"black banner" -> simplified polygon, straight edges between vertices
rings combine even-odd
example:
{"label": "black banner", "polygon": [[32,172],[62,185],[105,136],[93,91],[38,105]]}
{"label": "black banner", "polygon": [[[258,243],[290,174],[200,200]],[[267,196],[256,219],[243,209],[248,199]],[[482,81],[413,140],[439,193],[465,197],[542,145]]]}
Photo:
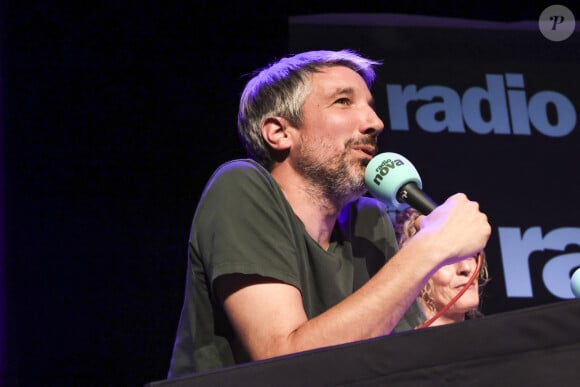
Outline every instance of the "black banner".
{"label": "black banner", "polygon": [[574,202],[580,195],[580,181],[576,169],[580,164],[578,115],[580,111],[579,71],[580,65],[580,32],[575,30],[566,40],[553,41],[542,33],[538,21],[505,23],[401,15],[353,14],[290,17],[290,53],[313,49],[353,49],[368,57],[382,61],[373,90],[378,113],[386,125],[380,140],[380,152],[397,152],[408,158],[420,172],[424,190],[439,203],[456,192],[463,192],[478,203],[489,217],[493,233],[486,250],[492,280],[486,287],[482,310],[488,314],[537,305],[574,297],[570,287],[570,276],[580,265],[580,222]]}

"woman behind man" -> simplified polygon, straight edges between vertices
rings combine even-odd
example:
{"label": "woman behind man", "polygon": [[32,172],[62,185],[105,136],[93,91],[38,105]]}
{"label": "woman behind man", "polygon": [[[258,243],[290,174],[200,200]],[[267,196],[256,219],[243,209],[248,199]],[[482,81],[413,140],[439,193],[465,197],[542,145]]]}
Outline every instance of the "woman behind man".
{"label": "woman behind man", "polygon": [[[419,295],[419,302],[428,321],[448,304],[450,300],[458,294],[469,280],[477,267],[477,262],[475,258],[470,258],[441,268],[433,275]],[[434,326],[464,321],[467,317],[469,319],[478,318],[483,316],[479,309],[481,290],[488,280],[488,271],[484,253],[482,253],[482,263],[478,275],[473,283],[455,303],[437,319],[429,325]],[[397,214],[394,226],[400,248],[420,230],[417,220],[421,214],[413,208],[409,207]]]}

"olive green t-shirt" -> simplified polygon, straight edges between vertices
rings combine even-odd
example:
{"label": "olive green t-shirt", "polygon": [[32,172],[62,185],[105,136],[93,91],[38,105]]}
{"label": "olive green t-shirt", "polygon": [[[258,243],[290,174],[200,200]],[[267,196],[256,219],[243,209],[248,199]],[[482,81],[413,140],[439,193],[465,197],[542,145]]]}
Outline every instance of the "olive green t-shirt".
{"label": "olive green t-shirt", "polygon": [[[397,250],[394,233],[384,205],[373,198],[362,197],[344,207],[331,236],[330,247],[326,251],[307,234],[303,224],[290,207],[278,185],[267,170],[253,161],[245,159],[227,162],[218,168],[206,186],[200,200],[193,220],[189,242],[185,299],[179,322],[169,373],[172,377],[249,361],[225,315],[221,304],[216,298],[212,286],[216,278],[231,273],[253,274],[274,278],[296,287],[301,292],[304,309],[309,319],[319,315],[351,294],[369,279]],[[423,321],[424,316],[415,302],[398,325],[395,331],[412,329]]]}

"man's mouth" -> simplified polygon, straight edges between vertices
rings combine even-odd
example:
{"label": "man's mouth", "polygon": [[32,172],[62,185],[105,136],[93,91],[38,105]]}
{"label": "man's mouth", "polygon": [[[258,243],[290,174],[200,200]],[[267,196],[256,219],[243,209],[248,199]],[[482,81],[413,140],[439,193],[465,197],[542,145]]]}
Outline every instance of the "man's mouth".
{"label": "man's mouth", "polygon": [[372,157],[375,155],[376,150],[375,146],[371,145],[366,145],[360,144],[362,145],[357,145],[353,147],[354,149],[362,152]]}

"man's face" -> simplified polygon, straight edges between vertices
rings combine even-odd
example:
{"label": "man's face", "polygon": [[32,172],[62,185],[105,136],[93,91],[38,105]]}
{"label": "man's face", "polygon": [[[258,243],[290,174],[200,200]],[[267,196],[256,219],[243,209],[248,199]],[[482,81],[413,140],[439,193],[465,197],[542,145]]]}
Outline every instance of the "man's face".
{"label": "man's face", "polygon": [[348,67],[332,66],[312,75],[309,93],[303,105],[303,124],[299,129],[299,140],[292,159],[296,169],[300,171],[310,180],[323,188],[326,193],[336,198],[358,196],[367,191],[364,182],[364,174],[366,166],[372,157],[376,154],[377,138],[384,126],[382,122],[373,109],[373,99],[362,77]]}

